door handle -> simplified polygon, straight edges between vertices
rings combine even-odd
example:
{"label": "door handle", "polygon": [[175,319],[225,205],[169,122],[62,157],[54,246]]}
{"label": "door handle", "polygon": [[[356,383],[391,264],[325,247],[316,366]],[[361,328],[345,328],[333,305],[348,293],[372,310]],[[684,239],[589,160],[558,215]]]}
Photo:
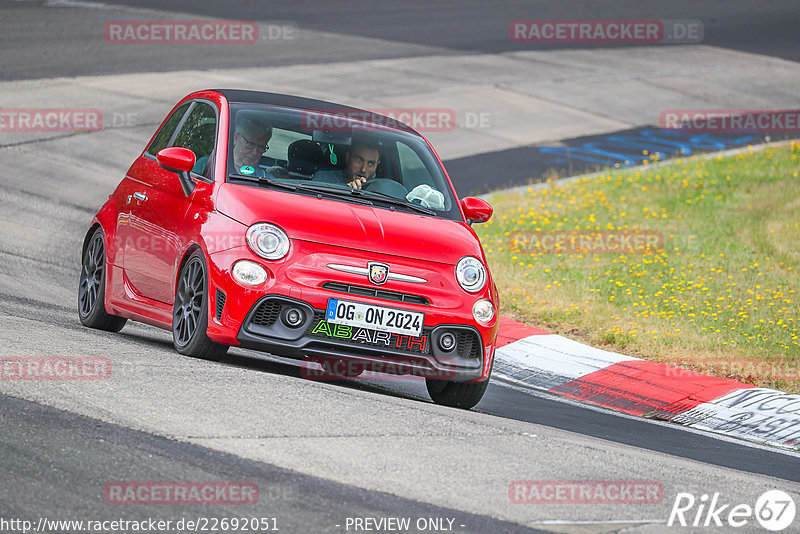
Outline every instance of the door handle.
{"label": "door handle", "polygon": [[140,201],[146,201],[148,197],[147,197],[145,193],[141,192],[137,192],[133,193],[133,195],[134,198]]}

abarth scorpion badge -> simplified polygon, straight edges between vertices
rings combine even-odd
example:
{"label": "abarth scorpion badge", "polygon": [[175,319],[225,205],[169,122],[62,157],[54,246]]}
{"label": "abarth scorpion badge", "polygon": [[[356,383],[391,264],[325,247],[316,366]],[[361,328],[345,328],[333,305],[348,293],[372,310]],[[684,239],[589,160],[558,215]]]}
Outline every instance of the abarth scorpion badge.
{"label": "abarth scorpion badge", "polygon": [[376,262],[369,262],[368,265],[369,274],[368,277],[371,282],[377,285],[382,285],[387,281],[388,277],[389,270],[389,266],[385,264]]}

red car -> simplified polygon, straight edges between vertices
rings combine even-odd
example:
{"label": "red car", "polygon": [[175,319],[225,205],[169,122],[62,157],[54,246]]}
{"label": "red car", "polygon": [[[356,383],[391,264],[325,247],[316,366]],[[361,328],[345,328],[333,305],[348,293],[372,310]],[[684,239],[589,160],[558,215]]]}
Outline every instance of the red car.
{"label": "red car", "polygon": [[219,361],[232,345],[311,362],[336,377],[356,376],[366,369],[425,377],[430,395],[436,403],[470,409],[483,397],[491,372],[498,325],[498,296],[472,223],[488,221],[493,209],[479,198],[459,199],[440,160],[425,137],[394,119],[349,107],[292,96],[236,90],[205,90],[188,95],[176,105],[93,220],[84,240],[78,300],[80,321],[88,327],[119,332],[128,318],[172,331],[178,353]]}

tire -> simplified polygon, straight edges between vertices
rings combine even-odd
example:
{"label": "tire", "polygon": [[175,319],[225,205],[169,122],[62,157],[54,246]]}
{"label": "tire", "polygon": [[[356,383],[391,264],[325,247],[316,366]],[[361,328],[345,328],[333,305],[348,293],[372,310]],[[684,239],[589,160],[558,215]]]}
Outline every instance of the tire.
{"label": "tire", "polygon": [[173,310],[173,325],[172,329],[174,346],[179,353],[198,358],[215,361],[221,360],[227,352],[228,345],[217,343],[207,338],[208,316],[208,279],[205,261],[202,252],[196,251],[187,259],[182,268],[178,279]]}
{"label": "tire", "polygon": [[127,319],[107,313],[105,307],[106,269],[106,259],[104,237],[102,230],[99,226],[91,236],[82,254],[81,271],[78,292],[78,312],[81,323],[90,328],[112,332],[118,332],[126,325]]}
{"label": "tire", "polygon": [[452,407],[466,409],[470,409],[476,405],[482,398],[489,384],[489,378],[481,382],[457,382],[426,379],[426,384],[428,392],[432,400],[437,404]]}

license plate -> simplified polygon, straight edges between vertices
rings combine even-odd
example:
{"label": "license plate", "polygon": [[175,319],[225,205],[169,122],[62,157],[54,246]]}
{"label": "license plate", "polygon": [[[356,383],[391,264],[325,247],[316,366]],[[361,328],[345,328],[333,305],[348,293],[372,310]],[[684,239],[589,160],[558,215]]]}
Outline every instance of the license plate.
{"label": "license plate", "polygon": [[329,299],[326,312],[326,320],[332,323],[365,328],[397,334],[410,335],[417,337],[421,334],[424,321],[424,313],[391,308],[337,299]]}

